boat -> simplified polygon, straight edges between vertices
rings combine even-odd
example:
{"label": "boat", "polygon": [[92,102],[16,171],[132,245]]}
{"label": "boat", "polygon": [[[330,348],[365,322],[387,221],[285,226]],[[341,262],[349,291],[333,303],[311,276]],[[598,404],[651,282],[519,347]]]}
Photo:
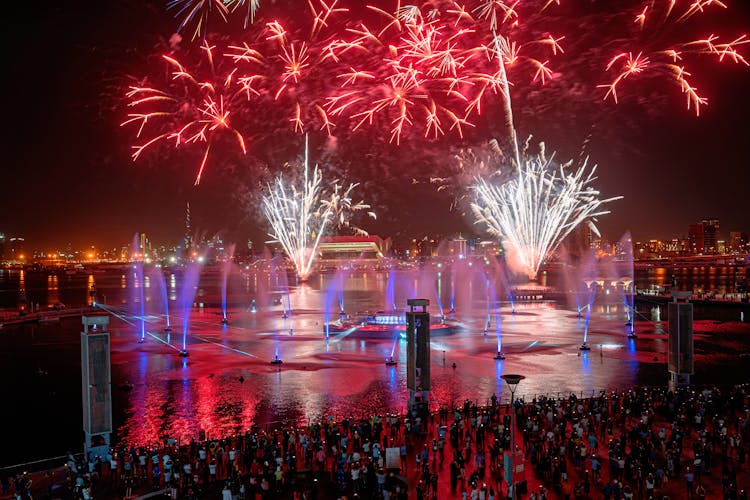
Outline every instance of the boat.
{"label": "boat", "polygon": [[[329,324],[329,332],[348,332],[348,338],[372,338],[393,339],[396,334],[406,339],[406,319],[404,311],[376,311],[378,312],[363,315],[360,321],[338,320]],[[439,317],[439,322],[430,324],[430,336],[440,336],[452,334],[456,329],[456,325],[447,323],[445,319]]]}
{"label": "boat", "polygon": [[334,333],[341,333],[345,332],[359,328],[364,325],[360,322],[353,321],[349,319],[338,319],[328,324],[328,328],[329,332]]}

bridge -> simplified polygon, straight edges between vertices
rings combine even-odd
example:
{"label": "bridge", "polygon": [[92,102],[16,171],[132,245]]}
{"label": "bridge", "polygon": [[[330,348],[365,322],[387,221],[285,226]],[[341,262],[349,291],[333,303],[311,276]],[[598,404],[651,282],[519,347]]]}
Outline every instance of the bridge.
{"label": "bridge", "polygon": [[643,269],[665,267],[693,267],[720,266],[724,267],[729,266],[746,267],[750,267],[750,254],[733,254],[729,255],[704,255],[678,256],[655,259],[635,260],[633,265],[637,269]]}

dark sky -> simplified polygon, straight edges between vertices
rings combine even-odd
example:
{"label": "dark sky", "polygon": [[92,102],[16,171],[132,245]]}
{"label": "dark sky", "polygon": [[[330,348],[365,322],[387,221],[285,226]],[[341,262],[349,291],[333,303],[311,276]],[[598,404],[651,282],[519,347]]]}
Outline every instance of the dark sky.
{"label": "dark sky", "polygon": [[[185,202],[190,201],[195,225],[206,233],[223,232],[228,239],[263,238],[263,221],[252,211],[239,207],[240,199],[258,202],[245,176],[236,172],[254,161],[252,157],[232,169],[216,167],[198,188],[193,187],[196,159],[183,153],[134,164],[129,157],[129,134],[118,126],[125,114],[121,99],[128,75],[143,75],[160,39],[167,39],[177,25],[164,8],[165,2],[126,0],[88,1],[76,0],[64,2],[12,2],[4,8],[2,36],[3,168],[0,186],[0,233],[25,236],[30,248],[48,248],[55,244],[121,246],[137,231],[145,231],[155,242],[175,242],[182,234]],[[749,188],[750,148],[750,68],[713,62],[700,67],[699,85],[711,104],[697,117],[685,109],[681,96],[671,88],[665,89],[667,105],[648,113],[642,105],[601,103],[608,117],[588,125],[556,119],[558,128],[576,131],[578,144],[590,133],[589,156],[598,165],[599,185],[604,196],[624,195],[598,224],[607,238],[616,239],[629,229],[636,239],[663,238],[686,233],[687,224],[707,216],[720,218],[723,234],[730,230],[750,231]],[[407,148],[392,155],[381,179],[370,155],[358,161],[368,172],[376,211],[382,215],[372,230],[386,236],[455,231],[471,227],[471,221],[447,210],[451,200],[435,194],[429,186],[410,187],[413,174]],[[526,118],[519,112],[520,136],[533,132],[560,150],[564,140],[541,116]],[[746,2],[734,1],[730,35],[750,31],[750,8]],[[302,140],[297,138],[276,161],[291,161]],[[442,143],[416,144],[440,153]],[[377,144],[367,144],[366,149],[390,148]],[[369,141],[366,133],[356,140]]]}

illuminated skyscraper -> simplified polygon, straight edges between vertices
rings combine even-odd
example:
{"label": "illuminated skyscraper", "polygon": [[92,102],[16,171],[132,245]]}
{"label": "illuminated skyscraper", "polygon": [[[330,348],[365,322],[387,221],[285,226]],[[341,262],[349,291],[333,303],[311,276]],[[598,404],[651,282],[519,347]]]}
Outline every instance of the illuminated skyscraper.
{"label": "illuminated skyscraper", "polygon": [[718,250],[717,242],[719,238],[719,227],[720,229],[719,219],[715,218],[704,218],[701,222],[703,229],[703,254],[715,254]]}
{"label": "illuminated skyscraper", "polygon": [[185,227],[184,244],[186,253],[192,249],[193,245],[192,234],[191,230],[190,217],[190,206],[188,201],[186,204]]}
{"label": "illuminated skyscraper", "polygon": [[702,254],[704,251],[704,239],[703,226],[700,222],[695,224],[690,224],[688,231],[688,249],[689,253],[694,254]]}

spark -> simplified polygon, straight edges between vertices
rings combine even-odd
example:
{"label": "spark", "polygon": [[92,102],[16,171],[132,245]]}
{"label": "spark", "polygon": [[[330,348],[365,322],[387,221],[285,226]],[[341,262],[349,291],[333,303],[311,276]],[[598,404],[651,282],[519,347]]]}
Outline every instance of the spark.
{"label": "spark", "polygon": [[[299,133],[317,130],[340,136],[364,129],[374,130],[394,143],[422,137],[435,141],[446,135],[464,136],[486,109],[498,107],[503,111],[513,145],[513,118],[508,109],[510,90],[548,84],[553,79],[571,78],[560,55],[564,53],[564,35],[549,32],[558,25],[547,14],[560,0],[537,2],[514,0],[437,1],[407,4],[399,0],[349,10],[355,3],[350,0],[307,0],[298,14],[256,22],[260,0],[168,0],[167,8],[176,13],[181,31],[192,30],[193,38],[204,37],[200,63],[190,59],[190,50],[165,54],[171,81],[144,79],[124,90],[130,113],[123,122],[135,128],[134,159],[161,143],[203,145],[201,166],[207,166],[213,154],[222,150],[210,145],[215,135],[227,135],[244,152],[250,133],[261,134],[279,127]],[[749,65],[744,52],[750,40],[744,35],[727,36],[723,31],[701,37],[689,36],[692,23],[728,5],[720,0],[623,0],[617,8],[581,18],[584,29],[600,20],[624,28],[626,35],[603,33],[594,40],[600,47],[581,47],[582,39],[571,39],[567,61],[578,60],[582,52],[592,56],[584,62],[590,78],[604,74],[600,85],[602,98],[620,101],[644,79],[657,78],[668,81],[696,114],[708,103],[695,83],[704,81],[692,58],[699,54],[720,62]],[[233,14],[243,15],[248,33],[238,40],[230,38],[221,51],[205,43],[208,28],[218,31]],[[579,81],[563,87],[579,87]]]}
{"label": "spark", "polygon": [[363,71],[358,71],[353,68],[350,68],[350,71],[336,76],[336,78],[345,78],[345,81],[341,85],[342,87],[348,84],[355,84],[358,78],[374,79],[375,77],[371,72]]}
{"label": "spark", "polygon": [[224,0],[227,7],[233,12],[244,6],[248,7],[247,8],[244,23],[244,27],[247,28],[249,24],[254,22],[255,15],[260,5],[260,0]]}
{"label": "spark", "polygon": [[641,13],[637,15],[634,22],[639,25],[641,29],[643,29],[646,21],[646,17],[648,10],[649,6],[647,4],[643,9]]}
{"label": "spark", "polygon": [[475,10],[479,18],[489,21],[491,31],[497,31],[501,25],[506,23],[507,21],[517,19],[518,15],[516,8],[521,0],[516,0],[513,2],[508,2],[504,0],[484,0]]}
{"label": "spark", "polygon": [[362,200],[358,201],[354,201],[353,196],[353,192],[359,185],[359,183],[350,183],[345,190],[343,186],[338,179],[333,182],[333,191],[322,200],[323,207],[330,210],[332,220],[335,224],[335,228],[339,231],[349,231],[360,236],[366,236],[370,233],[353,223],[353,218],[357,212],[364,211],[369,218],[376,219],[376,213],[370,210],[371,206]]}
{"label": "spark", "polygon": [[309,164],[309,150],[307,136],[305,142],[305,154],[302,187],[286,181],[281,173],[273,184],[269,184],[262,201],[263,211],[271,228],[269,235],[273,242],[278,242],[282,247],[291,261],[300,280],[307,280],[311,274],[320,240],[331,218],[332,209],[330,204],[324,204],[322,197],[322,175],[317,166],[310,173]]}
{"label": "spark", "polygon": [[167,4],[167,10],[177,9],[176,17],[181,17],[179,28],[181,30],[191,23],[195,23],[192,38],[194,39],[199,37],[207,31],[207,27],[210,17],[216,12],[225,23],[227,20],[228,9],[223,0],[170,0]]}
{"label": "spark", "polygon": [[131,86],[126,95],[129,100],[128,106],[135,109],[120,126],[138,125],[136,137],[141,138],[149,129],[155,132],[143,143],[133,146],[132,160],[136,160],[147,150],[162,142],[170,141],[177,147],[188,144],[203,144],[204,148],[194,184],[199,184],[208,161],[211,146],[219,134],[229,135],[243,154],[247,154],[246,138],[233,124],[231,118],[233,109],[240,104],[236,98],[244,93],[249,99],[252,91],[252,80],[235,80],[236,67],[224,73],[216,72],[213,55],[214,47],[204,43],[201,50],[211,70],[212,79],[203,80],[191,72],[177,59],[164,55],[163,59],[172,70],[170,84],[163,89],[152,86]]}
{"label": "spark", "polygon": [[[727,8],[726,4],[717,0],[695,0],[689,3],[682,13],[677,12],[675,20],[668,20],[677,6],[676,0],[667,0],[662,17],[663,23],[647,23],[653,26],[646,30],[647,15],[653,17],[660,4],[652,2],[644,7],[635,17],[635,22],[641,28],[643,41],[639,42],[638,50],[623,51],[614,56],[606,65],[606,72],[614,71],[614,77],[607,83],[597,85],[606,90],[604,100],[611,96],[618,103],[618,89],[622,87],[626,80],[633,80],[635,76],[666,77],[675,84],[686,97],[686,107],[699,115],[701,106],[707,105],[708,100],[699,94],[689,77],[691,73],[687,68],[685,60],[689,55],[705,55],[714,56],[719,63],[729,60],[737,64],[748,64],[740,49],[750,42],[746,35],[742,35],[729,42],[720,42],[718,35],[713,34],[705,38],[673,43],[663,46],[663,33],[679,24],[684,25],[688,20],[705,12],[711,7]],[[679,33],[688,32],[684,26],[680,26]]]}
{"label": "spark", "polygon": [[283,53],[280,57],[285,63],[285,70],[282,75],[282,81],[285,82],[291,78],[295,83],[298,83],[303,70],[310,66],[309,57],[307,53],[307,47],[303,42],[298,50],[293,43],[289,49],[283,47]]}
{"label": "spark", "polygon": [[602,209],[602,205],[620,198],[599,199],[599,192],[593,188],[595,167],[589,170],[585,161],[576,171],[570,170],[571,162],[556,166],[553,156],[547,160],[542,143],[540,153],[532,155],[524,151],[523,162],[512,179],[504,184],[493,184],[482,178],[478,178],[474,186],[476,201],[471,205],[476,218],[476,223],[485,225],[489,233],[501,239],[511,259],[531,278],[535,277],[539,268],[565,237],[579,225],[609,212]]}

